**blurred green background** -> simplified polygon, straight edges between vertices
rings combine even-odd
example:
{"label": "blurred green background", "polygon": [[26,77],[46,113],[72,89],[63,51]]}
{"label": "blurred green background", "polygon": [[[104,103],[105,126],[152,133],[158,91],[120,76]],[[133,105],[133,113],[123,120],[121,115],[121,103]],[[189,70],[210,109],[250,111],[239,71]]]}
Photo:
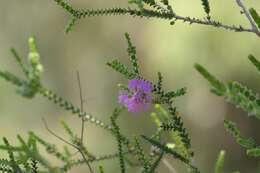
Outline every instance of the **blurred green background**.
{"label": "blurred green background", "polygon": [[[20,73],[19,69],[12,58],[9,51],[9,47],[15,47],[25,58],[27,54],[27,39],[31,34],[36,36],[43,64],[45,68],[44,79],[44,84],[72,102],[79,105],[78,87],[76,81],[76,70],[80,71],[84,95],[87,100],[85,107],[87,111],[107,122],[109,121],[109,115],[117,104],[117,83],[126,81],[104,64],[113,58],[118,58],[122,61],[129,64],[126,51],[126,43],[123,36],[124,32],[129,32],[137,48],[141,68],[144,76],[151,80],[156,80],[158,70],[163,73],[166,89],[176,89],[184,86],[188,87],[188,93],[176,102],[187,127],[191,135],[196,163],[204,173],[211,172],[218,152],[224,148],[227,152],[225,171],[232,171],[238,170],[242,173],[256,173],[260,162],[246,156],[244,150],[235,143],[231,137],[225,130],[222,122],[225,117],[238,123],[245,136],[254,137],[260,144],[259,123],[253,118],[247,118],[246,113],[225,102],[222,98],[217,97],[209,92],[209,84],[193,69],[193,64],[197,62],[205,66],[222,80],[227,81],[232,79],[240,82],[259,92],[260,82],[257,72],[247,59],[247,55],[251,53],[260,59],[260,39],[253,34],[245,33],[237,33],[205,26],[184,24],[180,22],[173,26],[167,21],[155,19],[144,19],[128,17],[94,17],[79,21],[68,36],[64,34],[64,28],[70,17],[51,0],[0,0],[0,69],[5,69]],[[59,108],[41,97],[37,97],[32,100],[27,100],[17,95],[13,86],[1,80],[0,85],[0,136],[7,136],[11,142],[16,143],[16,134],[26,135],[27,131],[32,130],[56,144],[62,144],[48,133],[44,127],[41,118],[45,117],[51,129],[60,134],[65,134],[59,124],[60,119],[68,120],[75,130],[80,132],[80,120]],[[114,138],[106,132],[91,125],[87,125],[85,142],[91,151],[98,154],[112,153],[117,150]],[[240,13],[234,0],[216,0],[211,2],[213,18],[231,24],[241,24],[248,26],[247,20]],[[135,116],[130,114],[121,116],[120,124],[125,134],[151,134],[155,127],[147,114]],[[200,17],[204,16],[200,0],[174,0],[173,5],[176,12],[180,14]],[[70,0],[75,7],[92,8],[128,6],[126,0],[97,0],[93,1],[81,0]],[[102,162],[108,172],[118,173],[118,160]],[[178,173],[185,172],[182,165],[169,158],[170,163],[174,166]],[[260,2],[249,0],[245,2],[248,7],[254,6],[260,12]],[[86,172],[87,168],[83,166],[70,171],[80,173]],[[161,165],[159,172],[167,173],[171,171]]]}

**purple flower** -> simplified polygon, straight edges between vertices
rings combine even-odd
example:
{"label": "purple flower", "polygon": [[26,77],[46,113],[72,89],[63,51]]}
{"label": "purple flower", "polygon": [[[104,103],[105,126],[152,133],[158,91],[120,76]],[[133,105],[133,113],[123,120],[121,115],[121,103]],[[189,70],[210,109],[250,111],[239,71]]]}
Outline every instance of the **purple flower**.
{"label": "purple flower", "polygon": [[130,80],[128,84],[128,90],[124,90],[119,92],[118,101],[126,107],[127,107],[129,112],[138,112],[142,111],[147,110],[152,102],[152,88],[153,90],[152,84],[148,81],[141,79],[135,78],[131,80]]}

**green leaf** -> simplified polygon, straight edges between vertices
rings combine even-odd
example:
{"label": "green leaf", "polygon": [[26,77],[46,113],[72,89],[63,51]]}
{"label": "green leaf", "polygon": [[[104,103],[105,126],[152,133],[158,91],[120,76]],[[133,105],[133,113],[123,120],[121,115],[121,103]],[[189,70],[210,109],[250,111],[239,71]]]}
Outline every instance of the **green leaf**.
{"label": "green leaf", "polygon": [[[186,141],[181,135],[180,131],[176,130],[173,127],[169,133],[169,134],[171,138],[174,142],[174,149],[183,156],[183,157],[188,158],[190,157],[191,153],[187,147],[186,143],[183,142]],[[154,106],[157,111],[158,112],[153,112],[151,115],[155,122],[159,130],[160,128],[162,132],[164,129],[162,128],[163,122],[167,122],[164,124],[171,126],[175,125],[174,124],[174,121],[171,120],[171,116],[169,114],[161,105],[157,104]],[[160,136],[161,134],[161,132],[159,131],[158,132]],[[154,136],[157,135],[156,133]]]}
{"label": "green leaf", "polygon": [[176,91],[171,91],[166,93],[165,96],[169,98],[170,99],[182,96],[186,94],[187,90],[188,89],[184,87],[184,88],[179,89]]}
{"label": "green leaf", "polygon": [[226,91],[226,88],[224,84],[217,79],[211,74],[202,66],[199,64],[195,64],[195,67],[198,72],[206,79],[209,81],[213,88],[218,94],[219,92],[219,95],[224,95]]}
{"label": "green leaf", "polygon": [[221,150],[216,161],[215,166],[214,173],[222,173],[222,169],[224,164],[225,156],[225,151],[223,150]]}
{"label": "green leaf", "polygon": [[177,159],[181,161],[187,165],[188,165],[191,170],[191,172],[196,173],[200,173],[200,172],[197,167],[196,167],[190,163],[190,160],[191,158],[188,159],[184,157],[179,153],[167,147],[167,145],[164,145],[157,141],[143,135],[142,134],[142,138],[150,143],[154,146],[156,147],[167,154],[169,154],[173,156],[173,158]]}
{"label": "green leaf", "polygon": [[156,93],[161,94],[162,92],[162,88],[163,78],[161,73],[159,71],[158,74],[158,80],[155,90],[156,88]]}
{"label": "green leaf", "polygon": [[174,158],[178,159],[187,164],[189,163],[189,160],[185,158],[177,152],[169,148],[165,145],[163,145],[159,142],[143,135],[142,134],[142,138],[149,142],[150,143],[154,146],[160,149],[166,153],[169,154],[171,154]]}
{"label": "green leaf", "polygon": [[63,128],[72,140],[74,140],[75,136],[72,130],[67,123],[63,120],[60,121],[60,122]]}
{"label": "green leaf", "polygon": [[77,13],[76,15],[77,11],[73,9],[73,7],[65,0],[54,0],[56,3],[68,12],[72,15],[75,16],[77,16]]}
{"label": "green leaf", "polygon": [[79,18],[73,17],[72,18],[69,22],[67,26],[65,28],[65,33],[68,34],[72,29],[75,25],[78,19]]}
{"label": "green leaf", "polygon": [[255,157],[258,157],[260,153],[260,148],[255,146],[257,146],[257,145],[255,141],[251,138],[247,138],[241,137],[240,133],[237,127],[236,128],[236,124],[230,121],[226,120],[224,120],[224,125],[226,129],[230,132],[235,139],[238,144],[244,148],[248,149],[247,150],[247,155]]}
{"label": "green leaf", "polygon": [[136,49],[133,45],[131,41],[130,37],[128,33],[125,33],[125,37],[127,41],[128,47],[128,49],[127,49],[130,59],[130,61],[133,67],[133,72],[137,75],[139,75],[139,66],[137,60],[136,53]]}
{"label": "green leaf", "polygon": [[256,145],[255,141],[251,138],[245,139],[247,138],[245,138],[240,137],[236,139],[236,142],[243,147],[249,149],[255,146]]}
{"label": "green leaf", "polygon": [[7,138],[4,137],[3,139],[4,143],[8,149],[8,151],[7,149],[10,160],[11,165],[10,165],[14,173],[22,173],[22,171],[15,159],[14,154],[11,148],[11,144],[10,146],[8,139],[7,141]]}
{"label": "green leaf", "polygon": [[150,161],[151,159],[147,156],[146,156],[142,147],[138,138],[136,137],[134,138],[135,142],[135,147],[137,152],[138,160],[142,163],[143,167],[143,169],[142,173],[150,173],[151,165]]}
{"label": "green leaf", "polygon": [[120,73],[126,77],[127,79],[131,79],[135,77],[136,76],[135,73],[134,73],[130,70],[123,64],[119,61],[117,60],[112,60],[112,61],[107,63],[107,65],[114,69],[116,71]]}
{"label": "green leaf", "polygon": [[116,120],[121,112],[123,110],[116,108],[114,111],[112,116],[110,117],[113,130],[115,134],[117,141],[119,156],[119,160],[121,173],[125,173],[126,171],[125,161],[123,153],[123,144],[122,137],[120,131],[120,127],[116,124]]}
{"label": "green leaf", "polygon": [[13,56],[18,64],[21,68],[25,75],[28,77],[29,73],[29,69],[25,63],[23,63],[22,59],[14,48],[11,48],[10,50],[13,55]]}
{"label": "green leaf", "polygon": [[23,85],[25,82],[25,81],[20,79],[20,78],[13,74],[7,71],[0,71],[0,78],[1,78],[7,81],[8,82],[9,82],[19,87]]}
{"label": "green leaf", "polygon": [[[54,156],[58,159],[65,162],[69,159],[63,154],[64,153],[59,152],[56,146],[56,145],[50,143],[45,140],[46,139],[41,138],[34,133],[33,132],[29,132],[29,136],[33,137],[33,138],[38,142],[45,148],[46,152]],[[22,138],[18,137],[20,138],[18,138],[23,145],[23,146],[27,147],[25,143],[26,142],[23,142]]]}
{"label": "green leaf", "polygon": [[258,71],[260,72],[260,63],[253,55],[249,55],[248,57],[252,64],[254,64]]}
{"label": "green leaf", "polygon": [[252,148],[247,150],[247,155],[249,156],[256,157],[260,157],[260,147],[255,147],[257,148]]}
{"label": "green leaf", "polygon": [[260,17],[256,10],[254,8],[250,8],[249,11],[251,15],[258,27],[260,30]]}
{"label": "green leaf", "polygon": [[103,166],[99,166],[99,173],[104,173],[104,170]]}
{"label": "green leaf", "polygon": [[210,11],[210,7],[209,2],[208,0],[201,0],[202,2],[203,7],[206,14],[209,15]]}
{"label": "green leaf", "polygon": [[230,102],[241,108],[247,112],[248,112],[248,116],[254,116],[259,119],[260,119],[260,99],[258,95],[259,94],[254,94],[250,89],[235,81],[230,81],[232,82],[229,82],[226,93],[226,99]]}
{"label": "green leaf", "polygon": [[59,96],[54,92],[45,88],[41,88],[39,91],[40,94],[49,100],[56,104],[60,107],[66,110],[66,111],[70,111],[72,114],[76,115],[81,118],[83,117],[85,121],[87,121],[96,125],[103,128],[108,129],[109,127],[103,122],[90,114],[86,112],[82,112],[81,109],[75,106],[71,103],[65,99]]}
{"label": "green leaf", "polygon": [[233,137],[238,138],[240,137],[240,132],[237,127],[235,123],[231,121],[227,120],[224,120],[224,126]]}

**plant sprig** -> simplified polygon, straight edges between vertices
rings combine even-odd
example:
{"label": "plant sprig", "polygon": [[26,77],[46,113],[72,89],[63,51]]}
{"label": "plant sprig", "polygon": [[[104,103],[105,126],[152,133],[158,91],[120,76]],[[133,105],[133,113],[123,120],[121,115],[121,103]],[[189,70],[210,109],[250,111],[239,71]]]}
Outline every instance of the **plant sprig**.
{"label": "plant sprig", "polygon": [[[169,21],[171,25],[176,23],[176,21],[181,21],[190,24],[196,24],[209,26],[219,28],[236,32],[247,32],[255,34],[260,38],[260,32],[256,25],[260,25],[259,21],[260,18],[256,11],[252,8],[248,11],[244,4],[242,0],[236,0],[237,5],[241,8],[242,11],[245,15],[251,26],[251,28],[247,28],[241,25],[229,24],[225,24],[219,21],[211,19],[210,12],[210,6],[208,0],[201,0],[204,10],[207,15],[206,19],[201,19],[193,17],[179,15],[174,11],[172,6],[170,5],[168,1],[146,0],[133,0],[129,1],[129,4],[136,4],[137,8],[126,7],[126,8],[121,7],[117,8],[95,9],[82,9],[78,10],[72,7],[67,1],[63,0],[53,0],[73,17],[71,21],[66,29],[66,32],[71,31],[71,29],[75,24],[76,21],[83,18],[95,16],[122,15],[129,15],[133,17],[148,18],[154,18],[163,19]],[[146,9],[145,4],[151,7]]]}
{"label": "plant sprig", "polygon": [[[260,99],[258,93],[253,93],[253,91],[247,87],[235,81],[231,81],[225,84],[219,80],[209,72],[202,66],[198,64],[194,64],[196,69],[206,80],[208,80],[211,85],[212,89],[211,91],[215,94],[219,96],[225,96],[226,100],[230,102],[236,106],[241,108],[248,113],[248,116],[257,118],[259,121],[260,117]],[[228,120],[224,120],[224,126],[227,130],[234,138],[237,143],[241,146],[246,149],[247,155],[253,157],[260,157],[260,148],[252,138],[248,138],[242,137],[240,131],[234,122]],[[260,69],[260,63],[253,55],[249,55],[248,58],[253,65],[254,65],[259,72]]]}

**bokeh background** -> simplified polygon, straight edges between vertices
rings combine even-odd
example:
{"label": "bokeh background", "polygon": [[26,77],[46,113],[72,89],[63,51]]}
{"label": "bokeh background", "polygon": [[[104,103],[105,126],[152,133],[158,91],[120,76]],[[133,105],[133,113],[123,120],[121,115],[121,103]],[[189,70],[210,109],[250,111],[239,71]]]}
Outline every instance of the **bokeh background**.
{"label": "bokeh background", "polygon": [[[79,105],[79,94],[76,78],[76,70],[80,71],[84,95],[87,100],[85,109],[108,123],[110,114],[117,103],[117,83],[127,82],[117,73],[108,68],[105,63],[113,58],[118,58],[129,65],[126,50],[126,43],[123,36],[124,32],[129,32],[136,46],[143,75],[150,80],[156,80],[158,70],[164,75],[164,88],[169,89],[176,89],[184,86],[188,87],[188,93],[176,101],[179,110],[191,135],[195,156],[196,164],[201,168],[202,172],[211,172],[218,152],[224,148],[227,152],[225,171],[233,171],[238,170],[242,173],[253,173],[260,172],[257,168],[259,164],[258,160],[247,157],[243,149],[237,145],[223,127],[223,119],[227,118],[238,123],[244,135],[254,137],[260,144],[260,130],[259,123],[253,118],[247,118],[246,113],[209,92],[209,85],[195,70],[193,66],[196,62],[205,66],[223,81],[236,80],[247,85],[255,91],[259,91],[260,84],[259,75],[247,59],[247,55],[251,53],[260,58],[260,40],[255,35],[247,33],[237,33],[205,26],[184,24],[178,21],[173,27],[166,21],[155,19],[142,19],[125,16],[115,17],[94,17],[79,21],[68,36],[64,34],[64,28],[70,17],[51,0],[42,1],[38,0],[0,0],[0,69],[10,70],[17,73],[21,73],[11,56],[8,48],[15,47],[25,59],[27,55],[27,38],[31,35],[36,36],[43,64],[45,68],[44,79],[44,84],[72,102]],[[80,120],[39,96],[32,100],[27,100],[17,95],[13,86],[1,80],[0,85],[0,136],[7,136],[12,143],[17,143],[16,133],[26,136],[27,131],[32,130],[56,144],[63,144],[50,135],[43,126],[42,116],[48,121],[50,128],[61,135],[65,135],[59,123],[60,119],[66,119],[74,129],[79,132]],[[91,125],[87,125],[85,142],[91,151],[98,154],[112,153],[117,150],[114,138],[103,131]],[[211,2],[213,18],[227,23],[248,25],[247,20],[241,14],[234,0],[216,0]],[[153,132],[154,128],[150,116],[125,114],[121,117],[120,124],[125,134],[148,134]],[[200,17],[204,16],[200,0],[191,0],[187,1],[175,0],[173,4],[175,11],[180,14]],[[127,0],[97,0],[93,1],[81,0],[70,1],[75,7],[88,8],[116,7],[127,6]],[[107,172],[119,173],[117,160],[99,163],[105,166]],[[170,163],[175,167],[178,173],[185,173],[180,163],[169,158]],[[253,6],[260,11],[260,3],[252,0],[247,0],[245,4],[249,7]],[[72,170],[72,173],[86,172],[87,168],[83,166]],[[162,165],[159,171],[165,173],[171,172]],[[133,168],[132,172],[137,172]]]}

